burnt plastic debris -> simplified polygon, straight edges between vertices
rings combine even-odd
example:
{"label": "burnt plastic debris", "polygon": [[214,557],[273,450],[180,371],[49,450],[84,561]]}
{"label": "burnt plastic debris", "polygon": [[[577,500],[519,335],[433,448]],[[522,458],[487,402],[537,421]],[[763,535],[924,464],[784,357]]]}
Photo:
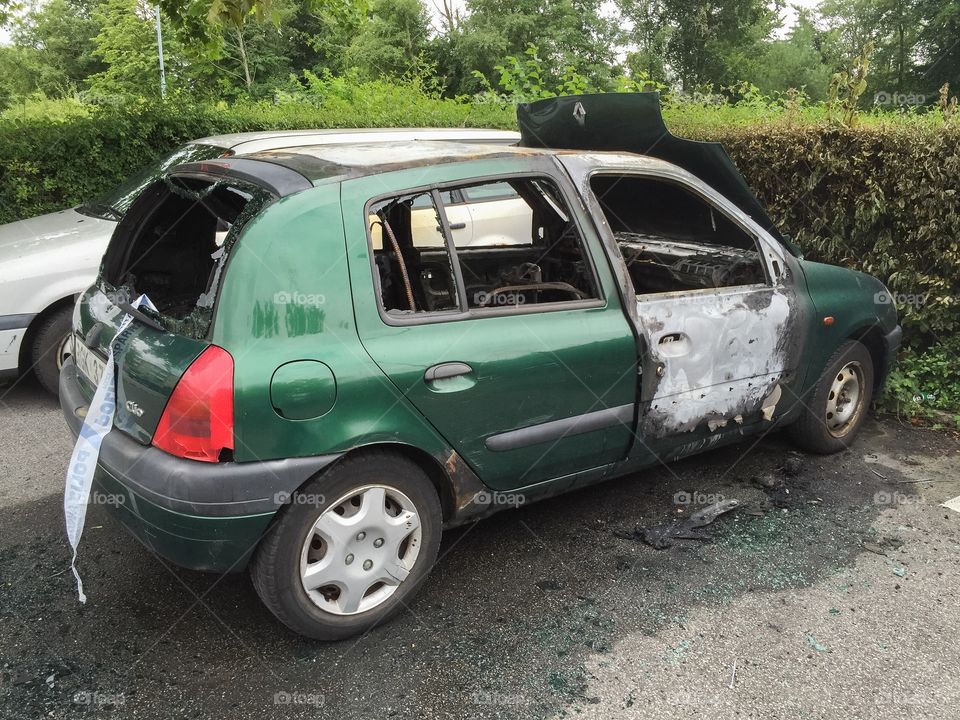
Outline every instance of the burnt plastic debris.
{"label": "burnt plastic debris", "polygon": [[739,501],[735,499],[727,499],[708,506],[683,519],[679,519],[669,523],[647,527],[638,527],[632,531],[614,531],[615,535],[620,538],[643,542],[658,550],[666,549],[672,546],[675,540],[687,540],[708,541],[712,540],[712,536],[702,528],[712,523],[717,517],[734,509],[740,505]]}

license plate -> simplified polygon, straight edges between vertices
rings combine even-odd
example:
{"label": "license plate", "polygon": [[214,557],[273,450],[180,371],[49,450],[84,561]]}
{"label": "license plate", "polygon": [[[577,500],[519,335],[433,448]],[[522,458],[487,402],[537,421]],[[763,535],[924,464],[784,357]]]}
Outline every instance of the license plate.
{"label": "license plate", "polygon": [[92,350],[85,346],[81,340],[75,337],[74,340],[74,359],[79,370],[94,386],[98,386],[105,369],[105,361]]}

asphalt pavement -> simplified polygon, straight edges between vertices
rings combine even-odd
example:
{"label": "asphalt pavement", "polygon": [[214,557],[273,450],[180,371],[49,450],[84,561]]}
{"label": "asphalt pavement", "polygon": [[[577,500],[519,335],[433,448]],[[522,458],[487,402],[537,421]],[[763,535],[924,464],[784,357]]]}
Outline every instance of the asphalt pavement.
{"label": "asphalt pavement", "polygon": [[[362,638],[329,645],[301,639],[284,628],[261,606],[246,575],[213,576],[173,569],[130,538],[102,507],[91,506],[78,559],[89,602],[77,603],[63,526],[63,478],[72,443],[56,402],[29,379],[0,389],[0,712],[3,718],[262,718],[266,716],[362,718],[615,718],[960,718],[960,513],[939,504],[960,495],[960,443],[953,434],[872,418],[852,450],[831,457],[800,456],[779,433],[494,516],[445,535],[440,562],[408,611]],[[680,540],[660,551],[631,536],[635,531],[682,519],[714,500],[732,498],[741,504],[706,528],[710,541]]]}

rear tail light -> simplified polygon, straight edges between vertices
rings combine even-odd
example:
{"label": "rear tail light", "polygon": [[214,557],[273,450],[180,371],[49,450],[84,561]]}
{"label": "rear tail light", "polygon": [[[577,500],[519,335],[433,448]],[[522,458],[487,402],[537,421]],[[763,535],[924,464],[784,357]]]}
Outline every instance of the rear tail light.
{"label": "rear tail light", "polygon": [[192,363],[178,382],[168,401],[153,437],[153,445],[175,456],[206,462],[218,462],[224,450],[232,450],[234,446],[233,378],[234,364],[231,355],[218,346],[210,345]]}

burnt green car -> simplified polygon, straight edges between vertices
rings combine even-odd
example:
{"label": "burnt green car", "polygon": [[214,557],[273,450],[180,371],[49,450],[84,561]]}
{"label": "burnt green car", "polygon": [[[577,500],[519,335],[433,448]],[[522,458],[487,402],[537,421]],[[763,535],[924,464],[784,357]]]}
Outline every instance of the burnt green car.
{"label": "burnt green car", "polygon": [[[826,454],[850,446],[896,353],[901,331],[882,282],[861,273],[807,261],[776,229],[720,146],[675,139],[662,125],[655,95],[563,97],[520,107],[520,146],[419,142],[311,147],[182,165],[146,189],[119,224],[104,258],[99,279],[76,304],[73,358],[60,375],[60,400],[69,426],[78,434],[112,343],[115,351],[117,414],[99,454],[95,489],[123,497],[109,506],[128,530],[158,555],[181,566],[216,572],[249,570],[261,600],[291,629],[314,638],[339,639],[372,628],[410,601],[436,560],[442,530],[505,509],[788,425],[801,447]],[[141,293],[149,297],[157,311],[128,304]],[[121,320],[134,319],[116,343]]]}

